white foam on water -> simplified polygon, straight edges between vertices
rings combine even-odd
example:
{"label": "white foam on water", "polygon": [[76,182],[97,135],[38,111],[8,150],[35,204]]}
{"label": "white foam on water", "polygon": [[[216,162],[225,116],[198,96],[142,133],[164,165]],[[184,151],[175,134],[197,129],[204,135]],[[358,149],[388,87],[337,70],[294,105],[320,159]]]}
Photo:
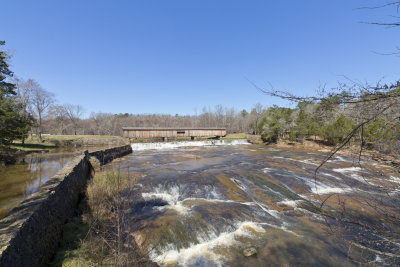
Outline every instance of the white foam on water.
{"label": "white foam on water", "polygon": [[319,164],[312,162],[311,159],[308,159],[302,160],[290,158],[279,156],[273,156],[272,158],[278,159],[282,159],[290,161],[294,161],[304,163],[310,165],[319,166]]}
{"label": "white foam on water", "polygon": [[340,156],[336,156],[334,160],[343,161],[347,161],[347,160]]}
{"label": "white foam on water", "polygon": [[292,200],[286,199],[288,200],[281,201],[276,204],[280,205],[283,204],[294,208],[294,210],[303,212],[303,213],[307,214],[308,217],[312,217],[317,220],[320,221],[325,221],[321,215],[317,213],[312,212],[303,208],[301,208],[297,207],[299,203],[305,201],[303,200]]}
{"label": "white foam on water", "polygon": [[336,187],[323,183],[316,181],[318,182],[312,182],[308,183],[312,192],[316,194],[323,194],[340,193],[344,193],[352,191],[352,189],[348,187]]}
{"label": "white foam on water", "polygon": [[156,150],[161,150],[174,149],[182,147],[196,147],[217,146],[240,145],[249,145],[250,143],[245,139],[233,139],[231,140],[217,140],[195,141],[186,141],[164,142],[141,143],[132,143],[131,146],[133,151]]}
{"label": "white foam on water", "polygon": [[283,222],[281,226],[274,225],[269,223],[260,223],[260,225],[264,225],[268,226],[272,228],[279,229],[291,234],[295,235],[297,237],[302,237],[302,236],[292,231],[287,228],[289,225],[288,223],[284,222]]}
{"label": "white foam on water", "polygon": [[365,180],[367,179],[359,175],[353,173],[353,174],[350,175],[350,177],[352,177],[354,179],[359,181],[363,183],[369,183],[373,184],[367,180]]}
{"label": "white foam on water", "polygon": [[222,199],[223,197],[220,192],[219,193],[215,187],[211,187],[211,190],[208,190],[208,198],[213,199]]}
{"label": "white foam on water", "polygon": [[224,232],[217,236],[212,233],[208,235],[213,237],[210,239],[204,239],[200,235],[200,240],[203,239],[201,243],[192,245],[190,247],[178,250],[174,249],[169,250],[167,249],[160,254],[150,252],[150,258],[161,265],[177,265],[184,266],[197,265],[203,266],[205,262],[211,262],[217,266],[223,266],[226,259],[224,255],[219,254],[214,251],[216,248],[221,247],[228,248],[240,244],[240,241],[237,240],[238,237],[245,237],[256,238],[256,233],[264,233],[265,229],[258,223],[246,221],[239,223],[236,230],[231,232]]}
{"label": "white foam on water", "polygon": [[270,207],[263,203],[253,198],[252,199],[254,204],[257,206],[266,213],[277,219],[280,219],[281,215],[279,211],[270,208]]}
{"label": "white foam on water", "polygon": [[388,193],[389,196],[394,197],[397,195],[400,195],[400,190],[398,186],[397,188]]}
{"label": "white foam on water", "polygon": [[352,191],[352,189],[348,187],[346,187],[342,185],[342,187],[338,187],[334,185],[322,182],[322,181],[317,180],[306,177],[295,175],[295,177],[303,181],[310,189],[312,193],[317,194],[322,194],[339,193],[343,193],[347,192]]}
{"label": "white foam on water", "polygon": [[289,200],[284,200],[276,203],[279,205],[284,205],[289,206],[295,208],[297,207],[298,203],[304,201],[302,200],[291,200],[287,199]]}
{"label": "white foam on water", "polygon": [[273,217],[277,219],[280,219],[281,217],[281,213],[279,211],[272,209],[266,209],[262,203],[260,203],[259,206],[261,208]]}
{"label": "white foam on water", "polygon": [[313,218],[314,219],[318,221],[325,222],[325,220],[322,215],[310,211],[302,208],[296,208],[298,207],[294,208],[295,210],[300,211],[306,214],[308,214],[308,216]]}
{"label": "white foam on water", "polygon": [[349,177],[350,177],[360,182],[365,183],[371,183],[367,181],[366,178],[363,177],[353,172],[359,172],[363,170],[359,167],[349,167],[347,168],[339,168],[333,169],[333,171],[338,172],[344,174],[351,173]]}
{"label": "white foam on water", "polygon": [[331,177],[339,181],[343,181],[342,180],[341,178],[336,176],[329,173],[324,172],[320,174]]}
{"label": "white foam on water", "polygon": [[298,161],[311,165],[318,166],[320,165],[313,162],[309,159],[305,159],[307,160],[300,160]]}
{"label": "white foam on water", "polygon": [[220,197],[221,195],[214,190],[210,191],[210,196],[213,198],[194,198],[192,197],[179,200],[180,195],[179,191],[179,187],[175,186],[167,189],[161,189],[160,187],[156,187],[153,192],[148,192],[142,193],[142,197],[146,200],[159,199],[163,200],[168,203],[168,205],[155,207],[159,210],[172,209],[182,215],[186,215],[191,209],[184,203],[187,201],[204,201],[216,203],[233,203],[250,206],[259,205],[253,202],[237,202],[237,201],[221,199]]}
{"label": "white foam on water", "polygon": [[249,196],[250,196],[253,201],[254,204],[256,205],[265,212],[273,217],[277,218],[278,220],[280,217],[280,213],[277,211],[273,209],[270,209],[270,207],[263,203],[257,200],[253,195],[246,187],[242,182],[237,179],[233,178],[231,178],[231,182],[232,180],[236,185],[237,186]]}
{"label": "white foam on water", "polygon": [[376,254],[375,257],[375,261],[378,262],[382,262],[382,257],[381,259],[380,255]]}
{"label": "white foam on water", "polygon": [[262,170],[264,173],[268,173],[274,169],[270,168],[266,167],[267,168],[263,168]]}
{"label": "white foam on water", "polygon": [[336,172],[343,173],[354,172],[363,170],[359,167],[348,167],[346,168],[340,168],[332,169]]}
{"label": "white foam on water", "polygon": [[251,202],[241,202],[230,200],[216,199],[198,198],[187,198],[183,200],[180,202],[191,201],[203,201],[217,203],[233,203],[245,205],[249,206],[253,206],[256,205],[255,203]]}
{"label": "white foam on water", "polygon": [[142,193],[142,197],[146,200],[157,199],[161,199],[167,202],[169,204],[165,206],[156,207],[160,210],[168,209],[172,209],[179,213],[183,215],[189,212],[189,209],[183,205],[182,201],[178,200],[180,195],[179,192],[179,187],[175,186],[168,189],[169,190],[164,190],[159,187],[155,187],[154,192],[144,193]]}
{"label": "white foam on water", "polygon": [[234,178],[230,178],[231,181],[243,191],[247,193],[246,190],[247,192],[246,186],[239,180]]}
{"label": "white foam on water", "polygon": [[400,178],[394,176],[390,176],[389,180],[392,182],[400,184]]}

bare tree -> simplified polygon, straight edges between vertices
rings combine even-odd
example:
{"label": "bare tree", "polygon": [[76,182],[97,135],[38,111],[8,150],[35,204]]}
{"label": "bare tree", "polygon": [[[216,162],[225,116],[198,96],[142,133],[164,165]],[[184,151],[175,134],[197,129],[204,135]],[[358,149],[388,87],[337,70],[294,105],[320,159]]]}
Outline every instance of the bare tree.
{"label": "bare tree", "polygon": [[32,82],[34,82],[30,79],[26,81],[25,81],[21,78],[14,78],[13,82],[16,86],[17,96],[17,101],[22,105],[23,111],[23,112],[28,113],[30,102],[31,104],[32,94]]}
{"label": "bare tree", "polygon": [[60,134],[61,135],[68,134],[68,133],[67,129],[69,125],[69,119],[65,111],[64,106],[60,105],[51,105],[48,111],[47,118],[46,129],[52,133]]}
{"label": "bare tree", "polygon": [[54,94],[42,88],[40,84],[34,80],[31,80],[30,84],[32,92],[32,100],[31,105],[37,119],[38,126],[37,129],[37,134],[40,142],[42,142],[42,136],[41,138],[43,123],[43,119],[48,109],[54,102]]}
{"label": "bare tree", "polygon": [[220,126],[224,125],[223,118],[224,120],[224,109],[222,105],[220,104],[216,106],[215,107],[215,112],[214,112],[216,120],[216,126],[218,127],[222,127]]}
{"label": "bare tree", "polygon": [[[371,6],[358,8],[361,9],[380,9],[387,8],[387,7],[391,8],[395,7],[396,13],[399,13],[400,5],[400,1],[391,1],[375,6]],[[400,21],[380,22],[376,21],[374,22],[367,22],[365,23],[376,25],[390,27],[399,27],[400,25]],[[399,19],[400,17],[398,16],[391,16],[391,18],[395,19]]]}
{"label": "bare tree", "polygon": [[254,132],[255,134],[259,134],[258,125],[262,117],[263,107],[261,103],[256,103],[253,108],[251,112],[252,117],[254,118]]}
{"label": "bare tree", "polygon": [[[390,8],[390,9],[395,11],[395,14],[390,15],[391,21],[375,21],[363,22],[363,23],[381,26],[388,28],[400,27],[400,18],[399,14],[400,10],[400,1],[390,1],[374,6],[370,6],[358,8],[359,10],[363,10],[368,9],[368,10],[383,9]],[[379,52],[376,54],[387,55],[400,55],[400,48],[398,45],[396,48],[397,51],[388,53],[383,53]]]}
{"label": "bare tree", "polygon": [[77,128],[80,120],[84,113],[84,109],[83,107],[79,105],[65,104],[63,106],[66,116],[68,117],[72,124],[74,129],[74,134],[77,135]]}

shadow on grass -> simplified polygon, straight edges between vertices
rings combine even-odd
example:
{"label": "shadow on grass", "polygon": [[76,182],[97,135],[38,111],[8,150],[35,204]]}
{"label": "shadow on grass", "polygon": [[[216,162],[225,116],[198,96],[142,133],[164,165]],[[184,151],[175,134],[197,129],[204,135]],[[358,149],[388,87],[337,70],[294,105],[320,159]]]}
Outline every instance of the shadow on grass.
{"label": "shadow on grass", "polygon": [[[68,220],[68,222],[63,225],[62,234],[59,244],[58,250],[54,256],[53,260],[50,264],[50,266],[87,266],[88,264],[85,259],[86,251],[80,247],[87,236],[89,231],[89,226],[87,222],[83,219],[82,215],[78,215]],[[88,210],[86,199],[84,199],[79,205],[78,209],[78,213]]]}
{"label": "shadow on grass", "polygon": [[24,143],[26,144],[18,143],[13,143],[12,146],[13,148],[22,150],[37,149],[47,149],[54,148],[57,147],[53,144],[30,144]]}

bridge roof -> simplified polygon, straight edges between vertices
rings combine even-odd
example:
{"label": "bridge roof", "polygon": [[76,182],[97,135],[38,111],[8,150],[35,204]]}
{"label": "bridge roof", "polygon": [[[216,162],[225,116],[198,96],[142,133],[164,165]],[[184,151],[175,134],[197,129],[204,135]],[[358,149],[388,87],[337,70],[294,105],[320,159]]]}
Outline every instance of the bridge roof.
{"label": "bridge roof", "polygon": [[123,130],[141,130],[146,131],[157,130],[155,131],[164,130],[202,130],[226,130],[226,128],[211,128],[213,127],[205,128],[196,128],[192,127],[184,128],[177,128],[169,127],[171,128],[165,127],[159,127],[161,128],[155,127],[122,127]]}

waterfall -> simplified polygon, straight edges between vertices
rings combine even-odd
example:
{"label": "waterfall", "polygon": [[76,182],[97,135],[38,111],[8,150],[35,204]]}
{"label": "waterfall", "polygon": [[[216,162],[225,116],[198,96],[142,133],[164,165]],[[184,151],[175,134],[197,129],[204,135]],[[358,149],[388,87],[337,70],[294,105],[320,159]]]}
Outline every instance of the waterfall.
{"label": "waterfall", "polygon": [[214,146],[237,145],[246,145],[251,144],[245,139],[230,139],[228,140],[217,140],[195,141],[185,141],[163,142],[141,143],[132,143],[131,145],[133,151],[154,150],[167,149],[172,149],[182,147],[195,147]]}

